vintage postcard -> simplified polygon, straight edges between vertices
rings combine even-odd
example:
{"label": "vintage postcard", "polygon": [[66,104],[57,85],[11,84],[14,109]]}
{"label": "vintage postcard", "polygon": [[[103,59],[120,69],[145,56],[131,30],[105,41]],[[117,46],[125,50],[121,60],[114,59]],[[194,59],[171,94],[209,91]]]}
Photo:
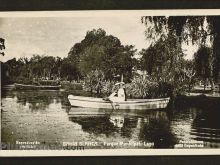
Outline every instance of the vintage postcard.
{"label": "vintage postcard", "polygon": [[89,156],[114,155],[187,155],[220,154],[220,32],[220,10],[125,10],[110,11],[79,11],[15,12],[0,12],[1,105],[1,148],[0,155],[7,156],[45,156],[66,155]]}

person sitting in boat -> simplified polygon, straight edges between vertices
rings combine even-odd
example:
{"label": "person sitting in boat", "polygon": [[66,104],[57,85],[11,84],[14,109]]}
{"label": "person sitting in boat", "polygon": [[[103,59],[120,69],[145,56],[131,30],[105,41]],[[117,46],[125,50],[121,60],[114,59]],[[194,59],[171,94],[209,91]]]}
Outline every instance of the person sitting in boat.
{"label": "person sitting in boat", "polygon": [[115,102],[119,102],[126,101],[127,97],[126,99],[125,84],[124,82],[118,82],[120,83],[116,83],[115,86],[116,87],[120,86],[119,87],[119,89],[111,94],[108,98],[110,101]]}

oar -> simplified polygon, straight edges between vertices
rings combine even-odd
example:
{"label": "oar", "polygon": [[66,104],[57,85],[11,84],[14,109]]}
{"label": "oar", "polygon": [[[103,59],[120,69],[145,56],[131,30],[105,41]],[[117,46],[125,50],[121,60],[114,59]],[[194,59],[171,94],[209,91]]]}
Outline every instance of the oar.
{"label": "oar", "polygon": [[104,101],[108,101],[111,105],[112,106],[112,110],[109,115],[111,115],[111,114],[115,109],[113,104],[113,100],[112,102],[109,98]]}
{"label": "oar", "polygon": [[113,101],[112,101],[108,98],[107,102],[108,100],[111,105],[112,107],[112,110],[115,110],[113,103]]}

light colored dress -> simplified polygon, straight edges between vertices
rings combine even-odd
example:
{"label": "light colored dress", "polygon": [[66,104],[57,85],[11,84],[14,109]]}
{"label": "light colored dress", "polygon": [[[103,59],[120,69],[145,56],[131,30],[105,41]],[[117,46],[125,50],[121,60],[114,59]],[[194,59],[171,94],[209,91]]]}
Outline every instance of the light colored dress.
{"label": "light colored dress", "polygon": [[[113,92],[109,97],[109,99],[113,102],[121,102],[125,101],[125,92],[123,88],[120,88],[116,94],[116,92]],[[118,96],[115,95],[117,94]]]}

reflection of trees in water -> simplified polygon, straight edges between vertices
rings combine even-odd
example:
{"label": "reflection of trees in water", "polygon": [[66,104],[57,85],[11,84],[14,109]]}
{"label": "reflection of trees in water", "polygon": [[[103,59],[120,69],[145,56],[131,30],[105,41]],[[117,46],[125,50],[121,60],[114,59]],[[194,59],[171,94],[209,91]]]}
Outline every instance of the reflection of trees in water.
{"label": "reflection of trees in water", "polygon": [[[139,139],[148,142],[154,142],[154,148],[172,148],[176,142],[176,137],[172,134],[170,126],[170,122],[167,116],[166,112],[158,111],[152,111],[140,117],[136,116],[131,116],[119,114],[110,116],[109,115],[99,116],[80,116],[70,117],[69,119],[74,122],[79,124],[82,126],[82,130],[86,132],[96,134],[94,135],[104,134],[108,136],[114,135],[114,133],[119,133],[123,137],[128,138],[132,138],[133,132],[139,132]],[[119,122],[124,122],[122,123]]]}
{"label": "reflection of trees in water", "polygon": [[118,132],[118,128],[111,122],[110,123],[109,116],[107,115],[105,116],[86,116],[70,117],[69,120],[70,120],[81,125],[82,126],[82,130],[86,132],[96,134],[94,135],[105,134],[107,136],[109,136],[115,132]]}
{"label": "reflection of trees in water", "polygon": [[219,109],[211,109],[209,110],[202,110],[196,117],[193,121],[192,125],[191,134],[196,136],[195,140],[200,140],[208,142],[220,142],[220,128],[219,119],[220,113]]}
{"label": "reflection of trees in water", "polygon": [[55,103],[55,104],[61,102],[62,98],[59,91],[36,91],[32,90],[26,91],[15,91],[11,90],[6,92],[7,97],[16,97],[17,99],[17,103],[22,104],[20,105],[26,106],[33,111],[43,110],[47,109],[50,104]]}
{"label": "reflection of trees in water", "polygon": [[132,132],[132,128],[136,128],[137,124],[137,118],[133,118],[125,117],[122,115],[105,115],[103,116],[84,116],[70,117],[69,119],[72,121],[81,125],[83,130],[84,131],[98,135],[99,134],[104,134],[107,136],[113,135],[115,133],[120,133],[122,137],[127,137],[127,138],[131,137]]}
{"label": "reflection of trees in water", "polygon": [[121,129],[121,134],[123,137],[127,137],[130,138],[133,132],[133,128],[136,128],[137,126],[138,118],[136,117],[127,117],[124,119],[124,123],[122,128]]}
{"label": "reflection of trees in water", "polygon": [[172,114],[172,118],[176,119],[177,120],[187,121],[191,119],[194,119],[196,117],[200,110],[198,108],[192,107],[186,105],[182,106],[184,105],[177,105],[179,106],[175,106],[169,114],[173,113]]}
{"label": "reflection of trees in water", "polygon": [[[140,140],[148,142],[154,142],[155,148],[172,148],[176,142],[176,138],[172,133],[170,127],[170,123],[165,112],[157,111],[153,111],[143,116],[131,116],[120,114],[114,115],[111,117],[110,115],[98,116],[73,116],[69,117],[69,121],[70,120],[81,125],[83,131],[97,135],[101,134],[105,134],[106,136],[110,136],[116,133],[120,134],[123,138],[131,138],[134,133],[138,135]],[[119,122],[124,122],[122,123]]]}
{"label": "reflection of trees in water", "polygon": [[216,109],[215,105],[218,103],[214,102],[213,101],[214,105],[210,106],[212,102],[211,103],[209,99],[209,103],[206,107],[204,103],[208,103],[207,98],[206,100],[197,100],[197,102],[201,101],[200,103],[201,105],[196,107],[191,105],[187,105],[187,101],[185,104],[177,105],[172,110],[169,114],[171,117],[171,126],[172,132],[177,135],[176,136],[180,140],[186,141],[191,140],[202,141],[207,142],[206,147],[209,146],[209,147],[218,146],[219,148],[220,136],[220,132],[219,115],[220,117],[219,105]]}
{"label": "reflection of trees in water", "polygon": [[177,106],[173,111],[173,119],[176,119],[172,121],[172,131],[176,134],[179,139],[184,140],[192,140],[203,141],[213,143],[219,143],[220,141],[220,128],[219,119],[220,113],[219,108],[209,108],[209,106],[205,106],[201,108],[190,107]]}
{"label": "reflection of trees in water", "polygon": [[54,99],[53,96],[50,95],[50,92],[35,91],[19,92],[18,90],[16,97],[17,95],[17,103],[21,104],[25,106],[26,106],[28,102],[29,109],[31,109],[33,111],[42,110],[46,110],[44,109],[48,108],[49,104],[53,103]]}
{"label": "reflection of trees in water", "polygon": [[193,122],[193,126],[201,127],[206,128],[216,129],[220,129],[220,125],[218,121],[219,121],[220,111],[216,109],[211,109],[208,111],[204,111],[204,110],[199,113],[196,117]]}
{"label": "reflection of trees in water", "polygon": [[173,148],[176,143],[177,140],[173,133],[172,135],[170,126],[170,122],[168,118],[167,119],[167,114],[164,112],[158,111],[156,111],[151,113],[144,119],[143,117],[142,124],[142,125],[139,136],[140,140],[146,141],[149,142],[154,142],[154,147],[157,148]]}

